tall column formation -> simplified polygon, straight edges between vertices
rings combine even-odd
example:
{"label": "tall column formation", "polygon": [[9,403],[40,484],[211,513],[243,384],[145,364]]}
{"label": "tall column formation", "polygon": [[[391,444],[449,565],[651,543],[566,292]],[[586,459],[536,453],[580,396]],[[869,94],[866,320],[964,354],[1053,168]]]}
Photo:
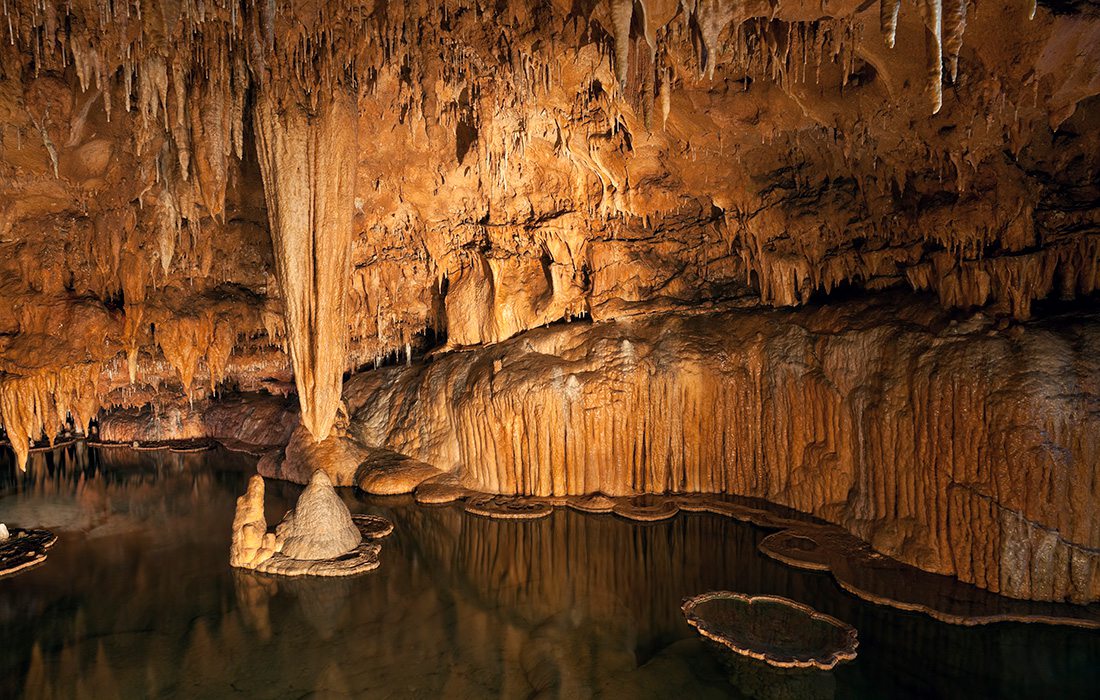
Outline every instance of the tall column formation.
{"label": "tall column formation", "polygon": [[330,433],[340,400],[347,339],[345,308],[353,227],[357,140],[357,113],[354,97],[337,92],[318,101],[316,108],[308,109],[296,101],[261,90],[257,97],[254,118],[258,154],[276,262],[276,271],[284,308],[288,344],[304,425],[317,440],[324,440]]}

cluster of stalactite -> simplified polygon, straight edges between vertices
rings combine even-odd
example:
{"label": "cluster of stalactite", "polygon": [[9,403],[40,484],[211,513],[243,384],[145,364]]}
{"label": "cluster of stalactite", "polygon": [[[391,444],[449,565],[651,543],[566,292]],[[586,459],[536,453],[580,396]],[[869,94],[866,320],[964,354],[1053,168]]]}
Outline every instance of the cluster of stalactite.
{"label": "cluster of stalactite", "polygon": [[[200,400],[225,383],[255,387],[294,375],[306,425],[317,438],[328,434],[345,370],[411,357],[430,328],[458,345],[494,342],[539,325],[583,316],[604,319],[751,291],[771,305],[799,304],[846,283],[932,290],[951,307],[989,304],[1023,319],[1037,298],[1086,294],[1098,288],[1098,247],[1084,215],[1040,236],[1034,183],[990,161],[1023,157],[1035,134],[1067,118],[1088,90],[1075,90],[1050,114],[1038,105],[1053,89],[1038,78],[958,93],[964,117],[935,130],[936,137],[889,142],[873,124],[896,96],[882,78],[920,53],[933,112],[943,107],[942,76],[963,80],[962,38],[973,9],[967,0],[921,0],[920,15],[927,47],[913,44],[912,13],[884,0],[877,13],[846,5],[828,16],[817,2],[605,1],[579,7],[567,2],[347,2],[331,5],[182,0],[165,3],[9,0],[0,11],[2,100],[14,117],[3,130],[3,180],[28,184],[0,193],[1,294],[7,300],[0,384],[39,383],[64,368],[98,367],[86,400],[108,407],[140,405],[167,391]],[[13,441],[51,435],[35,409],[3,411]],[[49,361],[28,348],[63,325],[67,342],[50,345]],[[1039,172],[1077,172],[1073,153],[1037,164]],[[909,193],[917,213],[899,222],[897,203]],[[854,112],[817,110],[851,99]],[[1004,190],[993,203],[980,199],[992,184]],[[951,190],[960,203],[936,208]],[[1000,206],[1018,194],[1022,209]]]}

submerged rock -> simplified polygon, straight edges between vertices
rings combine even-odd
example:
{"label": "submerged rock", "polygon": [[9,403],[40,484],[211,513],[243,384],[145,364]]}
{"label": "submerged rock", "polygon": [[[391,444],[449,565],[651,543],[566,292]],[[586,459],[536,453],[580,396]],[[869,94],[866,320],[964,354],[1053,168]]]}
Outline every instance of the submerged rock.
{"label": "submerged rock", "polygon": [[275,536],[276,551],[289,558],[312,561],[335,558],[354,550],[363,539],[347,507],[337,494],[328,476],[322,471],[316,471],[313,475],[307,488],[303,491],[295,508],[287,514],[277,528]]}

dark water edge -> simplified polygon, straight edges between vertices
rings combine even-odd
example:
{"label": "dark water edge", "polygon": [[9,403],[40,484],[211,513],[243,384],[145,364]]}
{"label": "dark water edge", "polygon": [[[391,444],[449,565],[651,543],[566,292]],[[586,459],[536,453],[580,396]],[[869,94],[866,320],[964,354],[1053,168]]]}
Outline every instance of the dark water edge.
{"label": "dark water edge", "polygon": [[[561,509],[545,520],[512,522],[471,517],[455,506],[420,507],[407,498],[373,498],[343,490],[350,509],[391,517],[397,532],[383,543],[381,569],[353,579],[287,580],[232,570],[227,562],[233,507],[253,466],[251,459],[221,451],[193,454],[99,450],[77,445],[33,456],[26,475],[17,476],[6,455],[0,455],[0,523],[52,527],[61,537],[44,566],[0,583],[0,697],[229,697],[292,698],[579,697],[1094,698],[1100,685],[1100,633],[1045,625],[1000,624],[968,629],[862,602],[840,590],[828,575],[794,570],[761,556],[755,547],[767,532],[711,514],[682,513],[669,521],[649,525]],[[858,660],[811,679],[771,671],[756,664],[726,664],[682,621],[680,599],[712,588],[789,596],[856,626],[860,639]],[[299,487],[269,481],[266,516],[273,525],[293,503]]]}

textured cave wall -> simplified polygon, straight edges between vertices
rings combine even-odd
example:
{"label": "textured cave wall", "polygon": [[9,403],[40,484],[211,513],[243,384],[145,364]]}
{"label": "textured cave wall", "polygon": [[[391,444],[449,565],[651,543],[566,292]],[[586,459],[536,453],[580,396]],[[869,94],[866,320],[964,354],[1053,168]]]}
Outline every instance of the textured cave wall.
{"label": "textured cave wall", "polygon": [[1073,317],[1003,328],[981,313],[960,323],[923,304],[901,309],[892,302],[854,303],[797,312],[736,311],[690,316],[667,314],[595,325],[563,325],[532,332],[493,347],[450,355],[423,366],[385,369],[357,376],[347,388],[348,404],[357,409],[351,428],[363,443],[388,447],[460,475],[466,486],[487,492],[547,496],[601,492],[612,495],[695,491],[739,494],[767,499],[839,523],[883,552],[930,571],[948,575],[1017,598],[1085,602],[1100,599],[1100,411],[1100,316]]}

